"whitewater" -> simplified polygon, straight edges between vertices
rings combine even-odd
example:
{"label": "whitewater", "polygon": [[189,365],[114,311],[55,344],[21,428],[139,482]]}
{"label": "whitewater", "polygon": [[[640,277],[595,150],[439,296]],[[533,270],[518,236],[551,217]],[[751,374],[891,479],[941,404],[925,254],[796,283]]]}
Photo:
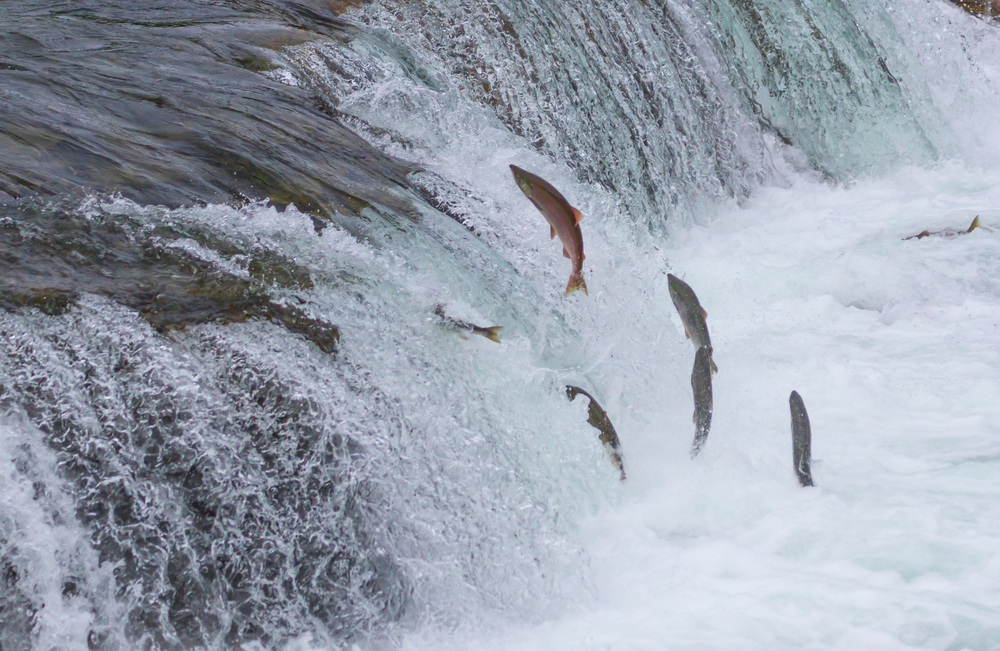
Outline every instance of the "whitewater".
{"label": "whitewater", "polygon": [[[583,519],[573,537],[587,553],[591,592],[558,618],[489,637],[409,639],[404,648],[549,649],[992,649],[1000,646],[997,583],[1000,579],[998,441],[998,243],[995,229],[949,239],[902,240],[929,225],[965,227],[977,213],[985,224],[999,217],[1000,175],[953,163],[938,169],[910,169],[843,188],[798,178],[790,187],[761,189],[742,207],[730,206],[700,225],[674,231],[665,252],[672,270],[696,288],[707,312],[720,371],[713,381],[715,409],[707,447],[693,463],[687,455],[693,433],[688,360],[694,357],[662,280],[643,309],[662,318],[661,334],[629,335],[607,347],[602,364],[632,358],[605,376],[633,388],[606,405],[622,437],[629,477],[614,503]],[[813,428],[813,488],[801,489],[793,472],[788,395],[794,388],[806,401]],[[641,411],[633,396],[648,382],[649,390]]]}
{"label": "whitewater", "polygon": [[[904,650],[1000,650],[1000,40],[996,27],[944,3],[913,1],[878,10],[847,2],[879,44],[873,48],[903,79],[900,98],[874,92],[887,122],[827,106],[830,131],[798,146],[775,134],[809,130],[771,106],[773,126],[756,139],[751,118],[728,97],[720,63],[694,35],[706,23],[694,4],[681,3],[702,84],[717,83],[712,128],[679,118],[631,149],[623,145],[645,118],[618,87],[584,109],[504,69],[483,71],[475,16],[448,26],[459,56],[408,32],[418,21],[399,7],[374,3],[344,14],[366,31],[348,44],[317,41],[285,47],[267,79],[294,89],[313,87],[340,121],[382,152],[415,166],[408,177],[421,192],[415,215],[374,203],[316,233],[315,217],[294,202],[282,211],[262,200],[167,207],[94,193],[72,208],[81,222],[127,224],[155,245],[249,279],[245,259],[264,251],[308,269],[315,284],[273,293],[340,328],[336,356],[264,320],[199,324],[164,335],[106,295],[84,294],[71,311],[54,316],[30,309],[0,313],[0,399],[0,516],[4,640],[18,650],[206,649],[400,651]],[[691,460],[693,348],[669,297],[668,273],[689,283],[705,308],[717,365],[711,432],[699,457]],[[52,449],[47,408],[102,456],[109,500],[133,495],[138,526],[109,514],[85,526],[64,450]],[[571,264],[511,175],[511,163],[547,179],[581,212],[588,294],[563,295]],[[221,555],[291,559],[314,543],[324,556],[307,582],[293,562],[241,566],[258,584],[240,584],[257,610],[243,618],[228,585],[206,588],[168,614],[178,555],[205,575]],[[141,465],[155,453],[130,440],[101,439],[108,423],[140,421],[164,402],[185,427],[167,480]],[[566,401],[564,385],[579,385],[599,399],[619,434],[628,480],[621,481],[587,420],[585,400]],[[802,488],[793,472],[789,393],[800,393],[811,417],[814,488]],[[295,497],[313,510],[285,517],[274,502],[252,501],[304,465],[310,469]],[[448,331],[433,314],[436,306],[471,324],[502,327],[501,344]],[[687,137],[715,137],[732,147],[680,160],[655,159]],[[92,525],[149,564],[127,580]],[[188,485],[199,501],[218,506],[218,524],[200,539]],[[252,533],[222,516],[227,501],[264,514]],[[37,410],[10,398],[30,379],[53,396]],[[965,234],[907,239],[923,231],[962,231],[978,215],[982,227]],[[328,466],[302,452],[316,440],[326,445]],[[564,63],[574,58],[540,39],[530,43]],[[467,76],[490,78],[483,96],[469,90]],[[273,450],[246,437],[280,432]],[[517,114],[497,117],[506,91]],[[390,188],[399,206],[413,199],[406,189]],[[328,492],[309,502],[315,477]],[[573,29],[592,29],[582,9]],[[678,72],[670,90],[694,82]]]}
{"label": "whitewater", "polygon": [[[916,48],[930,72],[927,91],[951,127],[950,154],[942,162],[863,174],[839,184],[810,169],[801,152],[770,139],[764,153],[773,176],[746,199],[718,202],[670,225],[662,241],[638,234],[618,216],[621,203],[591,185],[574,183],[572,171],[534,156],[474,112],[433,133],[434,169],[492,196],[500,208],[472,210],[475,225],[513,245],[510,257],[537,256],[553,293],[560,287],[569,265],[547,241],[545,224],[504,177],[509,162],[525,166],[555,183],[582,212],[590,297],[567,297],[565,312],[581,336],[569,371],[585,372],[621,436],[629,480],[604,492],[564,535],[583,551],[584,585],[566,595],[554,613],[513,622],[488,613],[442,630],[432,625],[403,639],[404,649],[880,649],[1000,649],[1000,435],[1000,174],[997,170],[996,36],[956,11],[945,10],[946,18],[977,34],[959,47],[935,34],[937,50],[968,57],[972,72],[956,61],[933,62]],[[694,462],[688,456],[693,434],[690,374],[694,354],[668,294],[666,273],[678,275],[694,288],[706,310],[719,370],[713,381],[715,411],[706,448]],[[788,398],[793,389],[803,396],[812,421],[814,488],[801,488],[794,476]],[[984,227],[964,236],[905,239],[922,231],[964,230],[977,215]],[[443,109],[433,105],[421,115],[421,136]],[[379,113],[362,97],[367,119]],[[910,19],[940,20],[930,10]],[[919,47],[926,25],[909,44]]]}

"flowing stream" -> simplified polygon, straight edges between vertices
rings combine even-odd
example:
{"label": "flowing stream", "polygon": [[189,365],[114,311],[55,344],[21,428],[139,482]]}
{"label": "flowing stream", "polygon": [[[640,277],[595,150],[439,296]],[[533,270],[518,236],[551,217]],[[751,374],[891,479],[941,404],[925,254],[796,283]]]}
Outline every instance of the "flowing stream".
{"label": "flowing stream", "polygon": [[[0,651],[510,649],[973,649],[1000,649],[1000,29],[944,1],[684,0],[269,0],[126,2],[16,0],[0,4]],[[668,272],[687,280],[707,310],[716,363],[713,421],[703,452],[692,461],[692,349],[668,292]],[[510,173],[512,163],[547,179],[581,212],[588,294],[563,295],[571,265]],[[800,488],[793,469],[788,394],[800,392],[812,419],[814,488]],[[568,401],[565,386],[582,387],[601,403],[620,438],[627,479],[620,480],[580,398]],[[456,323],[502,327],[499,346]]]}

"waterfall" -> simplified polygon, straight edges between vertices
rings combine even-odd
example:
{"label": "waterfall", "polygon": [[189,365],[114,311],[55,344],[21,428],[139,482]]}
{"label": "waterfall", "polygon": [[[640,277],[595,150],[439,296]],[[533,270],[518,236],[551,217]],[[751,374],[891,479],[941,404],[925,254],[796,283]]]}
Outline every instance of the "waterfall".
{"label": "waterfall", "polygon": [[[11,4],[0,42],[0,338],[0,650],[43,649],[393,648],[425,630],[488,631],[541,623],[600,596],[578,533],[598,513],[619,508],[627,492],[587,421],[586,405],[566,400],[566,384],[586,388],[615,419],[627,465],[648,463],[630,448],[629,433],[661,430],[667,414],[690,413],[689,346],[675,330],[666,282],[673,234],[747,202],[761,187],[792,187],[800,178],[838,185],[965,155],[989,163],[1000,130],[969,131],[970,107],[996,101],[994,27],[950,6],[906,1],[875,7],[850,0],[515,0],[354,3],[239,2],[213,7],[177,0],[149,9],[99,2],[57,7],[25,0]],[[570,265],[511,177],[511,163],[540,174],[582,212],[589,296],[563,296]],[[456,331],[442,316],[482,326],[502,326],[501,345]],[[687,463],[687,433],[664,442],[665,450]]]}

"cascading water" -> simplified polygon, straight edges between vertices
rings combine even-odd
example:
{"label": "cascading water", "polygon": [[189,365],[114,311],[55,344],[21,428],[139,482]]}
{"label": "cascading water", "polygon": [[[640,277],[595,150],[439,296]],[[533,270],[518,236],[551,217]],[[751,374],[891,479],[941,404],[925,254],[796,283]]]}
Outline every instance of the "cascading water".
{"label": "cascading water", "polygon": [[[988,162],[1000,129],[969,134],[970,107],[997,116],[995,28],[946,5],[751,0],[309,3],[286,2],[42,3],[23,1],[0,7],[0,348],[0,649],[522,648],[991,648],[1000,642],[1000,624],[988,614],[988,590],[937,556],[959,556],[992,578],[1000,560],[981,546],[992,533],[987,488],[968,489],[982,516],[928,492],[942,523],[899,563],[877,534],[863,551],[850,546],[869,526],[888,538],[920,531],[920,516],[896,494],[855,513],[864,482],[838,484],[817,465],[817,489],[803,498],[767,434],[780,427],[764,407],[781,370],[811,364],[812,375],[795,375],[807,403],[818,394],[821,371],[795,333],[834,313],[826,298],[892,323],[914,305],[964,292],[987,305],[996,288],[992,274],[965,281],[944,261],[913,274],[942,290],[912,290],[892,264],[853,253],[863,288],[855,296],[823,274],[840,259],[823,243],[806,263],[769,245],[811,240],[756,196],[786,185],[784,202],[821,216],[852,204],[815,179],[852,183],[958,154]],[[700,276],[702,302],[731,308],[709,316],[719,362],[714,429],[697,463],[690,463],[690,346],[676,326],[665,275],[681,267]],[[510,163],[532,170],[557,186],[582,213],[589,295],[562,296],[570,266],[510,176]],[[567,383],[597,396],[622,437],[628,481],[620,483],[579,401],[566,401]],[[783,297],[790,286],[814,293],[779,315],[719,295]],[[502,325],[501,344],[454,332],[438,313],[483,326]],[[808,403],[816,432],[853,431],[830,405]],[[843,433],[844,457],[828,451],[829,465],[856,463],[857,438]],[[1000,182],[970,173],[969,186],[988,204]],[[928,593],[941,583],[967,600],[939,608]],[[748,205],[745,233],[711,223]],[[914,211],[938,201],[918,181]],[[829,241],[880,245],[829,228]],[[881,571],[917,578],[916,596]],[[662,615],[661,606],[691,607],[688,621]],[[777,333],[788,340],[785,352],[756,342]],[[850,382],[833,367],[831,383],[846,396]],[[933,463],[894,460],[895,467],[921,471]],[[994,254],[970,235],[977,262]],[[995,469],[994,447],[976,452]],[[886,515],[899,529],[877,529]]]}

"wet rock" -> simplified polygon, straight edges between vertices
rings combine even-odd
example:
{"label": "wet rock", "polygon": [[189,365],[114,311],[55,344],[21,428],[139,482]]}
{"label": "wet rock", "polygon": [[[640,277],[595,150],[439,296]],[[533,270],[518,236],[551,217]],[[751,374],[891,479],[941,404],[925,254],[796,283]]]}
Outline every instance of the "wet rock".
{"label": "wet rock", "polygon": [[33,306],[50,315],[63,314],[82,293],[101,294],[135,310],[161,334],[203,323],[238,324],[252,319],[267,319],[315,343],[325,353],[335,352],[340,330],[334,325],[309,316],[300,307],[289,305],[270,296],[271,286],[300,289],[313,287],[308,269],[273,252],[247,252],[203,233],[196,233],[200,245],[245,262],[248,277],[238,276],[200,258],[176,243],[192,235],[191,229],[180,231],[160,226],[149,235],[134,225],[117,223],[109,219],[83,220],[68,212],[39,210],[37,205],[25,204],[20,211],[10,211],[0,226],[0,258],[4,263],[4,273],[0,279],[0,308],[9,310]]}
{"label": "wet rock", "polygon": [[33,631],[36,622],[37,608],[24,592],[20,585],[25,571],[19,567],[16,557],[17,549],[11,546],[8,541],[0,536],[0,648],[4,651],[30,651],[32,647]]}
{"label": "wet rock", "polygon": [[1000,16],[1000,0],[952,0],[953,3],[970,13],[985,18],[992,18]]}
{"label": "wet rock", "polygon": [[357,2],[288,2],[281,0],[206,4],[181,1],[151,5],[124,3],[91,3],[68,12],[38,1],[28,0],[4,9],[5,38],[0,39],[0,83],[6,98],[0,109],[0,197],[57,196],[116,192],[143,205],[181,205],[268,200],[280,208],[292,204],[316,217],[317,227],[341,214],[354,215],[372,204],[383,205],[395,211],[413,210],[407,197],[391,189],[407,186],[407,166],[377,150],[318,107],[311,90],[277,82],[261,74],[280,65],[280,47],[317,39],[350,40],[352,28],[336,15]]}
{"label": "wet rock", "polygon": [[[308,377],[310,365],[276,369],[268,351],[245,351],[244,340],[210,328],[194,334],[183,350],[163,347],[147,329],[117,328],[110,322],[79,337],[79,326],[92,302],[57,318],[0,314],[0,328],[11,319],[36,320],[35,332],[0,338],[0,381],[9,389],[0,396],[0,410],[11,404],[28,415],[60,459],[59,468],[73,489],[75,514],[102,566],[114,569],[114,621],[98,617],[88,642],[91,649],[238,649],[244,645],[280,648],[306,633],[328,648],[341,648],[347,640],[402,617],[410,592],[409,581],[385,533],[386,497],[371,475],[372,452],[356,439],[385,427],[384,418],[353,422],[349,434],[342,424],[352,389],[323,371],[324,383]],[[37,605],[3,585],[4,552],[3,523],[0,516],[0,606],[0,629],[30,630]],[[76,571],[59,578],[63,592],[83,591]],[[11,554],[11,585],[21,585],[19,558]],[[106,636],[109,625],[122,641]],[[36,354],[41,341],[47,354]]]}
{"label": "wet rock", "polygon": [[279,66],[275,65],[263,57],[255,55],[249,55],[247,56],[236,59],[236,62],[243,67],[254,72],[265,72],[277,69]]}

